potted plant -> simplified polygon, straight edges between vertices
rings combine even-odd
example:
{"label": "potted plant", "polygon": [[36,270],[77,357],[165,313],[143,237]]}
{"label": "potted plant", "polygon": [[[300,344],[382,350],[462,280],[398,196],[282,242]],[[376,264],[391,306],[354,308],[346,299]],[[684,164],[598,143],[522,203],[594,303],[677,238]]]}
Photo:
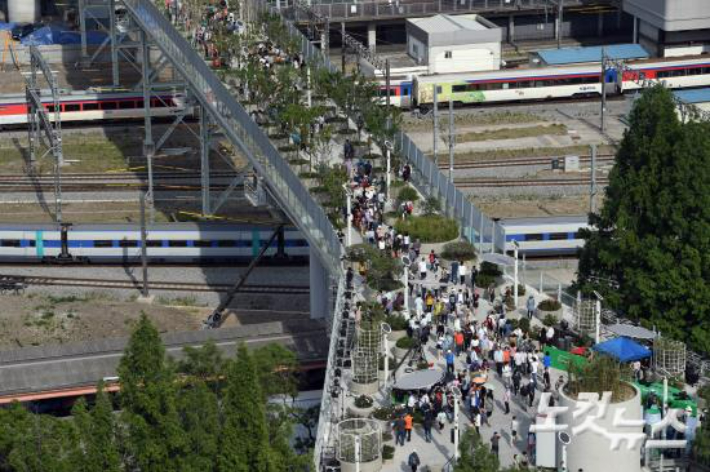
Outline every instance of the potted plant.
{"label": "potted plant", "polygon": [[374,409],[374,402],[373,398],[367,395],[360,395],[355,398],[353,403],[349,411],[355,416],[365,418],[371,414]]}
{"label": "potted plant", "polygon": [[405,355],[409,352],[410,349],[416,346],[417,341],[413,338],[406,336],[397,340],[394,350],[394,354],[397,359],[403,359]]}
{"label": "potted plant", "polygon": [[537,315],[540,320],[544,320],[546,317],[551,316],[555,318],[555,324],[559,323],[562,318],[562,305],[558,300],[554,299],[545,299],[538,304],[537,309]]}
{"label": "potted plant", "polygon": [[395,342],[406,335],[406,330],[408,326],[408,322],[403,315],[393,313],[389,315],[385,318],[385,322],[390,326],[391,332],[387,335],[387,339],[392,342]]}

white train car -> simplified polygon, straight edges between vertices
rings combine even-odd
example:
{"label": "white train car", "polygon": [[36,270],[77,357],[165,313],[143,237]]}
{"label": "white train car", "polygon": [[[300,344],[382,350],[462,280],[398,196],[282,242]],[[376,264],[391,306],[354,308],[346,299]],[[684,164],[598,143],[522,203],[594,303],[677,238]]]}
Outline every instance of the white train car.
{"label": "white train car", "polygon": [[519,253],[533,256],[548,256],[575,255],[583,245],[584,241],[579,234],[580,229],[589,228],[587,217],[580,217],[560,216],[562,217],[518,218],[507,219],[499,221],[505,230],[506,240],[506,251],[510,252],[514,250],[514,240],[519,244]]}
{"label": "white train car", "polygon": [[704,56],[695,58],[668,60],[629,64],[630,71],[623,72],[621,83],[621,92],[637,90],[642,88],[639,78],[644,78],[657,81],[669,88],[684,88],[705,87],[710,85],[710,58]]}

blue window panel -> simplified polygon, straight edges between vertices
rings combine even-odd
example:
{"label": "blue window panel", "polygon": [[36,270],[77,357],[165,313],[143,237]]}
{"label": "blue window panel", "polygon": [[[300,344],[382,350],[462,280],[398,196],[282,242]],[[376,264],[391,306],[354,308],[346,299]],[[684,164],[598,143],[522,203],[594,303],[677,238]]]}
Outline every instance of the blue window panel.
{"label": "blue window panel", "polygon": [[308,247],[308,243],[306,240],[300,239],[302,240],[286,240],[284,244],[284,247]]}
{"label": "blue window panel", "polygon": [[542,235],[543,237],[543,239],[541,240],[548,241],[550,240],[550,234],[548,233],[546,233]]}
{"label": "blue window panel", "polygon": [[43,247],[46,248],[61,248],[61,241],[57,240],[44,240],[43,243]]}
{"label": "blue window panel", "polygon": [[510,242],[515,241],[521,242],[526,240],[524,234],[515,234],[509,235],[511,234],[506,234],[506,242]]}

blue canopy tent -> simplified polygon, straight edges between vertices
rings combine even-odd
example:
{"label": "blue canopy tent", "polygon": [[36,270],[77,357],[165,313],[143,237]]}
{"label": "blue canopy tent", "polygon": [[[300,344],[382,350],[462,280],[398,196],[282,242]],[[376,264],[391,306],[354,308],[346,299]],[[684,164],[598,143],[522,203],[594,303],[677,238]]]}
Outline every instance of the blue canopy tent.
{"label": "blue canopy tent", "polygon": [[594,350],[611,356],[623,363],[635,361],[650,357],[652,354],[650,350],[631,339],[624,337],[618,337],[611,340],[600,343],[593,347]]}

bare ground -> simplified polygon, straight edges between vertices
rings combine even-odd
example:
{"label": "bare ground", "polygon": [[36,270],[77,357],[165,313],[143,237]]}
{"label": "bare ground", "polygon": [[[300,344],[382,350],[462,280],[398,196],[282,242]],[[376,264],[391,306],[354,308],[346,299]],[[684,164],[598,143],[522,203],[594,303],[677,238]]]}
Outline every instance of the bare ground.
{"label": "bare ground", "polygon": [[[471,198],[472,202],[486,215],[493,218],[545,217],[550,216],[582,216],[587,214],[589,210],[589,198],[585,196],[572,196],[568,197],[556,197],[552,198],[536,197],[504,198]],[[602,196],[597,196],[597,208],[601,208],[602,202]]]}

